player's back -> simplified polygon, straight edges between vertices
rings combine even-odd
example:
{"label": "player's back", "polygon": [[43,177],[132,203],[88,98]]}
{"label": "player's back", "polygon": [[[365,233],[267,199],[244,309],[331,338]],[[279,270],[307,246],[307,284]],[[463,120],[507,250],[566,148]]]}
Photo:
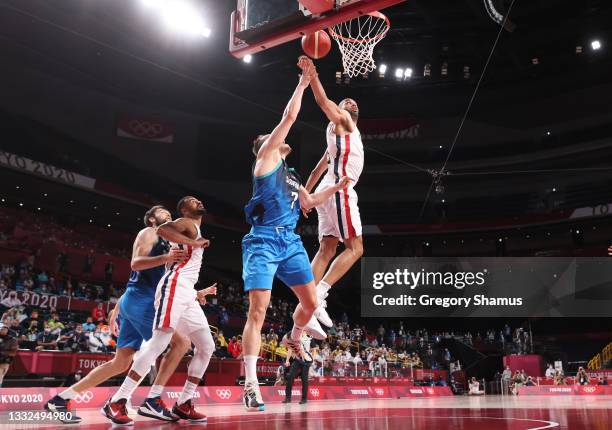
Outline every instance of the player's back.
{"label": "player's back", "polygon": [[335,132],[335,124],[330,122],[326,131],[327,152],[329,157],[328,164],[328,169],[324,181],[330,183],[334,183],[342,177],[346,176],[352,179],[350,187],[354,187],[357,183],[362,172],[364,163],[364,150],[360,132],[355,125],[353,132],[343,135],[337,135]]}
{"label": "player's back", "polygon": [[245,207],[246,220],[253,226],[284,227],[291,230],[295,229],[300,213],[299,195],[300,179],[294,169],[289,168],[284,160],[281,160],[274,170],[262,176],[253,176],[253,192],[252,197]]}

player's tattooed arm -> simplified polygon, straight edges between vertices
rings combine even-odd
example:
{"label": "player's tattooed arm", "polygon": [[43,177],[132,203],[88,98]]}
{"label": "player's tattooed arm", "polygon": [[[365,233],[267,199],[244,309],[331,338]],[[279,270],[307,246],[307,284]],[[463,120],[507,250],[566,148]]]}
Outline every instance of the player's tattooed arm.
{"label": "player's tattooed arm", "polygon": [[157,241],[158,239],[155,228],[148,227],[140,231],[134,243],[131,264],[131,269],[135,271],[140,271],[163,265],[167,263],[179,262],[187,258],[187,252],[183,250],[177,249],[170,250],[169,253],[157,256],[149,256],[150,251]]}
{"label": "player's tattooed arm", "polygon": [[157,234],[168,241],[189,246],[206,248],[210,245],[210,241],[204,238],[196,239],[189,236],[189,234],[193,233],[195,228],[192,222],[184,218],[179,218],[179,219],[162,224],[157,230]]}
{"label": "player's tattooed arm", "polygon": [[347,188],[350,183],[351,179],[347,177],[342,177],[337,184],[327,187],[316,193],[311,194],[302,186],[299,191],[299,195],[300,205],[302,209],[307,210],[320,205],[329,199],[337,191]]}

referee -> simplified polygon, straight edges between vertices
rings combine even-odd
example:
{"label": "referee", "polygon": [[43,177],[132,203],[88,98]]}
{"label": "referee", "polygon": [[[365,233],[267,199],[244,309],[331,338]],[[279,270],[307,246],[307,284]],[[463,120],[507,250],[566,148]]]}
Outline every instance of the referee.
{"label": "referee", "polygon": [[309,378],[309,373],[313,360],[312,355],[306,350],[310,348],[304,348],[304,352],[305,358],[293,356],[290,350],[287,351],[287,356],[286,365],[289,365],[289,370],[285,373],[286,387],[286,397],[283,403],[291,403],[292,388],[295,377],[301,374],[302,388],[302,396],[299,403],[303,404],[307,403],[307,399]]}

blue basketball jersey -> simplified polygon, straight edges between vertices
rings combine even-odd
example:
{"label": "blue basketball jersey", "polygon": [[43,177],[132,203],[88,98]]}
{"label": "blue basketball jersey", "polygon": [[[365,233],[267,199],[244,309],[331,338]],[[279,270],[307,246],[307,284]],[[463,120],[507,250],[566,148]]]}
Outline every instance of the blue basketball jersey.
{"label": "blue basketball jersey", "polygon": [[253,226],[267,226],[274,227],[281,226],[290,229],[295,229],[300,215],[299,191],[300,187],[300,178],[294,169],[288,167],[285,161],[281,160],[276,168],[266,175],[253,177],[253,196],[245,207],[246,221]]}
{"label": "blue basketball jersey", "polygon": [[[152,296],[154,296],[157,285],[164,274],[165,270],[165,266],[163,265],[139,271],[132,271],[126,286]],[[157,243],[152,248],[148,255],[152,257],[166,254],[170,248],[169,242],[159,237]]]}

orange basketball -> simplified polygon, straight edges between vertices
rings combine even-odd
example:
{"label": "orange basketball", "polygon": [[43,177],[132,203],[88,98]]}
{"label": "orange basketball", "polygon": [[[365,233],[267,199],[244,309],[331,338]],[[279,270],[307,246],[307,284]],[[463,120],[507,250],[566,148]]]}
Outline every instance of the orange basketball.
{"label": "orange basketball", "polygon": [[305,54],[314,59],[319,59],[325,57],[329,52],[331,48],[331,40],[328,34],[324,30],[320,30],[310,34],[302,37],[302,41],[301,42],[303,50]]}

